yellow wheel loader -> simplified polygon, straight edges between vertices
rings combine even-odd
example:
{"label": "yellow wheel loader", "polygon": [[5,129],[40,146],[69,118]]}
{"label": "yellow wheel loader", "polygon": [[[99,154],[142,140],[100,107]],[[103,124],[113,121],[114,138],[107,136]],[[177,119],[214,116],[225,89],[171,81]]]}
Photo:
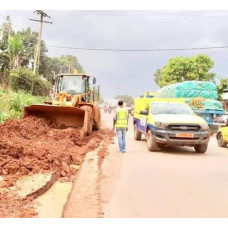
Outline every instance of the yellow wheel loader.
{"label": "yellow wheel loader", "polygon": [[40,117],[48,119],[52,121],[56,124],[57,128],[64,128],[69,127],[80,128],[83,136],[89,135],[93,130],[99,130],[101,122],[100,110],[98,106],[99,98],[99,85],[96,85],[96,78],[89,76],[85,74],[77,74],[63,74],[57,75],[54,81],[54,97],[52,102],[47,102],[41,105],[32,105],[24,107],[24,118],[29,116],[33,116]]}

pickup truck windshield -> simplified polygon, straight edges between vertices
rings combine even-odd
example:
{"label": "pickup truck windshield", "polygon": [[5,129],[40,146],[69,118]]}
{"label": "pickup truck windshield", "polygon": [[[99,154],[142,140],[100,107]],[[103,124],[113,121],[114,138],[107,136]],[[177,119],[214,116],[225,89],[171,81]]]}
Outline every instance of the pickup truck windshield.
{"label": "pickup truck windshield", "polygon": [[194,113],[187,105],[179,103],[151,103],[151,112],[153,115],[164,114],[172,114],[189,115],[194,115]]}

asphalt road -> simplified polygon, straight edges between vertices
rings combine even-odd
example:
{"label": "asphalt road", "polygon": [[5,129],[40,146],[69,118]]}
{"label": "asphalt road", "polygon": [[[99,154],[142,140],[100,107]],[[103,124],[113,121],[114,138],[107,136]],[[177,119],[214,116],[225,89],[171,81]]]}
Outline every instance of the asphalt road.
{"label": "asphalt road", "polygon": [[[104,217],[133,218],[147,217],[152,218],[177,218],[184,217],[189,218],[204,217],[228,217],[228,148],[218,148],[215,137],[211,137],[208,150],[205,154],[196,154],[193,148],[187,147],[174,147],[166,149],[161,152],[148,152],[145,140],[139,141],[135,141],[133,137],[133,132],[132,121],[130,120],[127,136],[127,153],[121,154],[122,158],[122,165],[120,178],[118,180],[110,201],[105,209]],[[112,114],[102,114],[107,126],[111,127],[112,123]]]}

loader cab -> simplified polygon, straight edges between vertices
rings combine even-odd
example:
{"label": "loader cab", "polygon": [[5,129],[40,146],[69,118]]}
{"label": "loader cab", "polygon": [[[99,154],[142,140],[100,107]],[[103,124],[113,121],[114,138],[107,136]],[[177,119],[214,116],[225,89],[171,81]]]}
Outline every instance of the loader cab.
{"label": "loader cab", "polygon": [[56,77],[55,86],[55,90],[57,93],[62,92],[66,92],[73,95],[85,93],[89,90],[89,77],[85,75],[67,74],[62,74]]}
{"label": "loader cab", "polygon": [[92,91],[92,95],[85,95],[84,97],[84,101],[88,102],[92,100],[93,101],[98,101],[99,99],[99,86],[95,85],[96,81],[96,78],[83,74],[61,74],[56,77],[55,82],[55,90],[57,93],[62,92],[67,92],[67,93],[72,95],[83,94],[88,93],[88,91]]}

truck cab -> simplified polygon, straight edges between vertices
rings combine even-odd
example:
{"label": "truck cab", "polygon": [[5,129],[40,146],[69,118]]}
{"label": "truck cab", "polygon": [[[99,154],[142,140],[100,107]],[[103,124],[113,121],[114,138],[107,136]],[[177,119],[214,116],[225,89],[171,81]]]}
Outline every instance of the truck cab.
{"label": "truck cab", "polygon": [[165,146],[189,146],[194,147],[196,152],[201,153],[205,153],[206,151],[210,136],[209,129],[208,125],[204,119],[196,115],[192,109],[186,104],[180,100],[177,102],[168,100],[152,98],[151,99],[141,98],[137,98],[135,101],[134,124],[134,136],[136,140],[141,140],[142,134],[146,136],[147,142],[147,146],[149,151],[156,151],[160,149]]}

